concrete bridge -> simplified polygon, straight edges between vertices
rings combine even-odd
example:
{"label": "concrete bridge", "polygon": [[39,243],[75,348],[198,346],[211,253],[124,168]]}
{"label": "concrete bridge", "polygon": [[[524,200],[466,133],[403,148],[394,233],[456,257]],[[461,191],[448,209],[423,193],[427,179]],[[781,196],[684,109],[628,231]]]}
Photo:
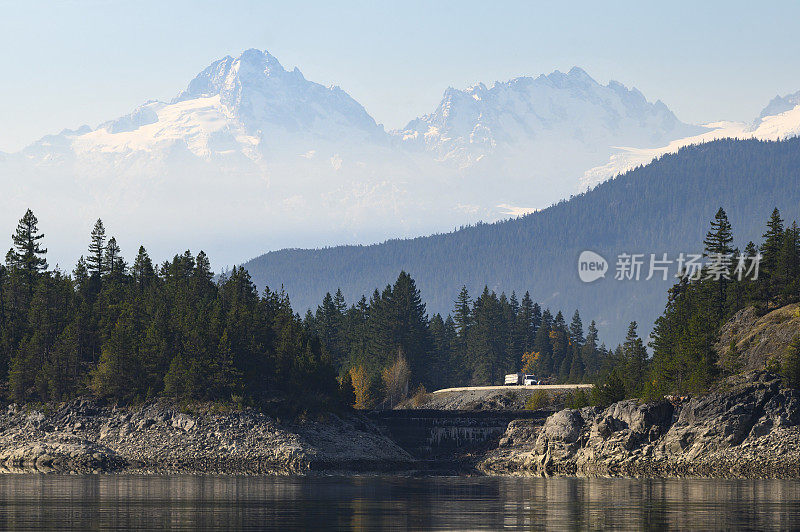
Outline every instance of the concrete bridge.
{"label": "concrete bridge", "polygon": [[401,447],[418,459],[431,459],[444,456],[450,456],[483,450],[496,445],[512,420],[521,419],[529,419],[542,423],[551,412],[546,410],[528,411],[464,411],[409,409],[407,410],[390,410],[370,412],[369,416],[379,427]]}

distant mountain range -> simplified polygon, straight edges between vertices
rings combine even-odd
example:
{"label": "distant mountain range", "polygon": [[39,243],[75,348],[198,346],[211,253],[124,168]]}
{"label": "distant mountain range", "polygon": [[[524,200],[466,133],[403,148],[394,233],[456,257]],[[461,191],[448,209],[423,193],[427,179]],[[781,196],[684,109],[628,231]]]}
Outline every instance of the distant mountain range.
{"label": "distant mountain range", "polygon": [[[684,124],[661,102],[650,103],[640,92],[613,81],[601,86],[581,68],[461,89],[448,88],[436,110],[413,120],[400,131],[385,131],[361,105],[339,87],[326,87],[306,79],[298,69],[287,70],[270,53],[249,49],[237,57],[226,57],[211,64],[170,102],[149,101],[127,115],[93,127],[85,126],[44,137],[16,154],[0,154],[0,226],[11,227],[28,206],[34,209],[50,236],[53,262],[74,263],[95,218],[102,217],[127,251],[145,242],[156,257],[175,251],[175,245],[205,248],[217,264],[230,264],[270,249],[292,246],[317,246],[432,233],[479,221],[492,221],[536,211],[675,147],[722,135],[719,125],[701,126]],[[797,94],[771,101],[752,133],[743,125],[737,135],[779,139],[798,131]]]}
{"label": "distant mountain range", "polygon": [[[685,148],[603,183],[590,191],[521,218],[463,228],[454,232],[404,240],[392,240],[373,246],[344,246],[313,250],[290,249],[268,253],[244,264],[259,286],[285,287],[296,309],[316,308],[326,292],[341,288],[349,304],[394,280],[400,270],[406,270],[415,278],[430,312],[450,313],[459,288],[465,284],[475,297],[486,285],[494,291],[516,292],[518,299],[528,289],[535,301],[569,316],[579,307],[585,323],[593,319],[599,323],[602,340],[615,345],[623,339],[628,322],[637,320],[646,335],[666,302],[667,289],[675,282],[676,267],[673,263],[668,282],[655,277],[647,282],[649,261],[644,264],[640,281],[614,280],[617,258],[620,253],[663,256],[675,261],[680,253],[702,253],[702,241],[719,206],[727,209],[737,244],[742,250],[749,239],[759,243],[773,208],[778,207],[787,221],[800,219],[800,137],[782,141],[724,139]],[[578,278],[578,256],[585,250],[597,252],[609,262],[610,273],[589,285]]]}

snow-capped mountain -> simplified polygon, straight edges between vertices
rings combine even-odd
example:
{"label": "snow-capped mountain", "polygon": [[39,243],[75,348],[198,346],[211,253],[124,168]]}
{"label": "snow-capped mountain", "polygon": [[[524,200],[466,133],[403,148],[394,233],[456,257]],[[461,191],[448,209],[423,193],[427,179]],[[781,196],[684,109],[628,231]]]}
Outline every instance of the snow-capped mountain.
{"label": "snow-capped mountain", "polygon": [[[53,262],[73,264],[96,217],[101,217],[126,250],[132,251],[143,242],[160,258],[180,246],[202,247],[223,265],[279,247],[328,245],[356,241],[374,241],[451,229],[462,224],[524,214],[578,192],[586,169],[602,167],[605,178],[630,161],[608,163],[610,157],[653,157],[646,151],[719,134],[723,129],[714,125],[703,127],[684,124],[661,102],[649,103],[641,93],[613,81],[602,86],[581,69],[472,87],[466,90],[448,89],[436,110],[409,123],[403,131],[386,132],[361,105],[339,87],[326,87],[306,79],[298,69],[287,70],[270,53],[249,49],[237,57],[224,57],[203,70],[171,102],[148,101],[128,114],[93,127],[85,126],[46,136],[15,154],[0,154],[0,227],[13,227],[26,208],[34,209],[48,235]],[[798,94],[772,101],[759,121],[753,134],[778,135],[800,122],[791,106]],[[617,146],[632,146],[643,152],[619,152]]]}
{"label": "snow-capped mountain", "polygon": [[651,104],[637,89],[629,89],[614,80],[603,86],[577,66],[565,74],[558,71],[535,78],[522,77],[506,82],[499,82],[488,88],[482,83],[465,90],[448,88],[438,108],[432,113],[414,120],[399,134],[406,143],[421,145],[442,160],[452,160],[462,166],[470,165],[504,148],[515,147],[548,139],[575,141],[592,151],[621,143],[628,145],[650,145],[700,132],[701,128],[684,124],[660,101]]}
{"label": "snow-capped mountain", "polygon": [[271,148],[302,147],[304,142],[328,141],[339,142],[343,139],[353,142],[386,142],[386,134],[363,107],[339,87],[328,87],[306,80],[298,68],[288,72],[270,53],[248,49],[236,58],[228,56],[213,63],[202,72],[171,103],[149,101],[125,116],[100,124],[94,131],[86,126],[74,131],[66,130],[56,136],[47,136],[25,151],[33,156],[40,151],[44,154],[57,147],[80,154],[95,153],[129,155],[143,151],[153,153],[180,145],[196,156],[205,159],[237,153],[255,161]]}
{"label": "snow-capped mountain", "polygon": [[306,80],[298,68],[287,72],[277,59],[267,52],[248,50],[236,59],[229,56],[213,63],[190,82],[189,87],[174,100],[172,104],[210,97],[219,97],[219,103],[227,109],[232,117],[237,118],[251,134],[263,135],[267,128],[306,136],[336,140],[343,136],[358,141],[381,139],[385,134],[363,107],[339,87],[328,87]]}
{"label": "snow-capped mountain", "polygon": [[496,82],[490,87],[479,84],[465,90],[448,88],[436,111],[411,121],[404,130],[395,133],[405,147],[430,154],[445,166],[456,169],[462,179],[463,203],[479,206],[489,200],[508,215],[521,214],[542,208],[579,191],[577,178],[587,169],[604,163],[619,145],[650,146],[706,131],[701,127],[684,124],[660,101],[651,104],[637,89],[629,89],[614,80],[602,86],[580,68],[574,67],[566,74],[558,71],[534,78],[522,77],[506,82]]}
{"label": "snow-capped mountain", "polygon": [[[464,216],[457,208],[436,215],[444,184],[435,178],[435,164],[417,160],[391,144],[391,138],[357,102],[339,87],[326,87],[306,79],[298,69],[287,70],[269,53],[250,49],[237,57],[226,57],[211,64],[170,102],[149,101],[126,115],[93,128],[86,126],[47,136],[0,162],[0,181],[8,185],[0,203],[0,224],[12,228],[21,213],[30,206],[66,248],[81,249],[87,228],[100,215],[122,243],[129,236],[129,247],[138,246],[140,238],[158,250],[173,250],[175,242],[189,242],[215,253],[218,260],[232,262],[274,247],[348,242],[354,239],[374,240],[426,231],[463,222]],[[78,259],[64,252],[68,262]]]}
{"label": "snow-capped mountain", "polygon": [[800,91],[792,94],[774,97],[752,123],[723,121],[705,124],[706,131],[698,135],[693,135],[673,140],[667,144],[644,148],[636,147],[619,147],[606,164],[591,168],[585,172],[581,181],[584,188],[593,186],[623,172],[648,163],[664,154],[677,152],[680,148],[690,145],[703,143],[722,138],[754,138],[762,140],[781,140],[800,135]]}
{"label": "snow-capped mountain", "polygon": [[761,121],[768,117],[782,114],[793,109],[800,104],[800,91],[783,96],[777,95],[774,97],[762,111],[754,123],[754,127],[757,128]]}

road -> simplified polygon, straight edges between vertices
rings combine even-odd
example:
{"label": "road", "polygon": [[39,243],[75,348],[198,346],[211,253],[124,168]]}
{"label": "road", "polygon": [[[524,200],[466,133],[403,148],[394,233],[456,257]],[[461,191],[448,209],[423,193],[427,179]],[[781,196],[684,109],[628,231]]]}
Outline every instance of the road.
{"label": "road", "polygon": [[486,386],[458,387],[448,388],[437,390],[431,393],[459,392],[472,391],[494,391],[506,390],[510,391],[517,390],[564,390],[587,389],[592,388],[594,384],[557,384],[555,385],[506,385]]}

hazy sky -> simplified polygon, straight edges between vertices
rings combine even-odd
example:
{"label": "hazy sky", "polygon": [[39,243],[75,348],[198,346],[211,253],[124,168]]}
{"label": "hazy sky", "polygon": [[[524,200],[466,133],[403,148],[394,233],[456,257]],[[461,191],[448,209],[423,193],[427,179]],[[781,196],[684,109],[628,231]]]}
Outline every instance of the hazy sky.
{"label": "hazy sky", "polygon": [[683,121],[700,122],[722,119],[752,120],[772,96],[800,90],[800,2],[662,2],[660,6],[647,2],[517,2],[457,1],[347,2],[151,1],[0,1],[0,151],[15,151],[45,134],[122,116],[148,99],[169,100],[212,60],[250,48],[267,49],[288,68],[298,66],[309,80],[342,86],[387,128],[401,127],[413,117],[433,110],[447,85],[460,87],[581,66],[601,83],[613,79],[640,89],[649,100],[662,99]]}

